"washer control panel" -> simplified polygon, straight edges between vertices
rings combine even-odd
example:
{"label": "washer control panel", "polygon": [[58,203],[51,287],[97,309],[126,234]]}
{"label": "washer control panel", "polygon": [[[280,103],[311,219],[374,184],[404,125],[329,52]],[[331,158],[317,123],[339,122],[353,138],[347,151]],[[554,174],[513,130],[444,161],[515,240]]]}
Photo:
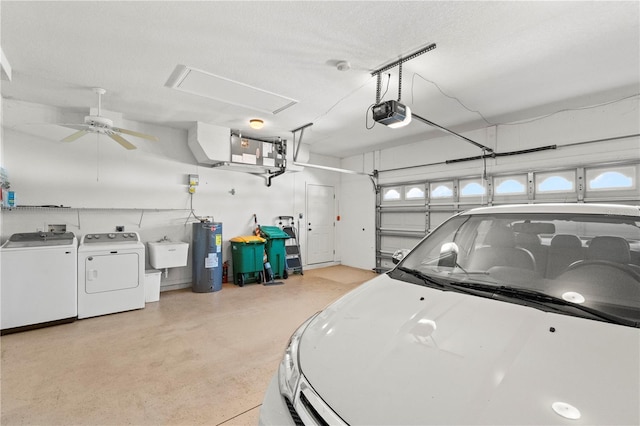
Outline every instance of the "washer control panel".
{"label": "washer control panel", "polygon": [[115,232],[113,233],[99,233],[85,234],[82,239],[81,243],[85,244],[100,243],[111,243],[134,242],[139,242],[140,240],[139,235],[134,232]]}

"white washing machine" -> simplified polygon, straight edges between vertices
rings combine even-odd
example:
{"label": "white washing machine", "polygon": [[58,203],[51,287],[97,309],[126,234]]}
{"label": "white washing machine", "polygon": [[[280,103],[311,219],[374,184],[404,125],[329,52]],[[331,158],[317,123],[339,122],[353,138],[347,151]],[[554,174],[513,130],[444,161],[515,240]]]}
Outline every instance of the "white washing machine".
{"label": "white washing machine", "polygon": [[78,248],[78,318],[85,318],[143,308],[145,304],[144,278],[145,274],[145,247],[137,233],[125,232],[105,233],[87,234],[83,236]]}
{"label": "white washing machine", "polygon": [[0,278],[0,298],[1,302],[0,325],[3,334],[60,323],[74,321],[77,317],[77,237],[71,232],[59,233],[47,232],[16,233],[5,242],[0,250],[1,271]]}

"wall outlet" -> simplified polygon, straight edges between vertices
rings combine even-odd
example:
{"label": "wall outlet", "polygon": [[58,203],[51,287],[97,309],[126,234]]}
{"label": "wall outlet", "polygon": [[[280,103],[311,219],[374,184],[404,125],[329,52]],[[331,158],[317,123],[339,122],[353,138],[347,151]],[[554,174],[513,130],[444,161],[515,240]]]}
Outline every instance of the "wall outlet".
{"label": "wall outlet", "polygon": [[117,226],[115,227],[116,231],[117,232],[124,232],[125,228],[124,226]]}

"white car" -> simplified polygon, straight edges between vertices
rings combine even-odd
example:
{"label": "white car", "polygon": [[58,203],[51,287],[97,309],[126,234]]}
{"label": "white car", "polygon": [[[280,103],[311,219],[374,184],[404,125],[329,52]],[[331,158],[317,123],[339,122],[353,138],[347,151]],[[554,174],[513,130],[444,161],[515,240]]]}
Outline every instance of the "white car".
{"label": "white car", "polygon": [[260,414],[261,425],[414,425],[437,424],[472,425],[583,425],[640,425],[640,208],[635,206],[578,204],[541,204],[478,208],[454,216],[426,236],[394,269],[360,286],[306,321],[292,336],[280,366],[267,390]]}

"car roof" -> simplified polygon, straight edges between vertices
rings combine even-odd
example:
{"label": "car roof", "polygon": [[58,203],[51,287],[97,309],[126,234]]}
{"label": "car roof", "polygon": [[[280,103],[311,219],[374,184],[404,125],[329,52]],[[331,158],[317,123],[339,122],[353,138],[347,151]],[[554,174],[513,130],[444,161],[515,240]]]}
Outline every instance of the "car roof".
{"label": "car roof", "polygon": [[617,215],[626,216],[640,216],[640,206],[623,205],[613,204],[595,204],[573,203],[546,203],[542,204],[517,204],[494,206],[476,208],[460,213],[464,215],[491,214],[512,213],[564,213],[587,214]]}

